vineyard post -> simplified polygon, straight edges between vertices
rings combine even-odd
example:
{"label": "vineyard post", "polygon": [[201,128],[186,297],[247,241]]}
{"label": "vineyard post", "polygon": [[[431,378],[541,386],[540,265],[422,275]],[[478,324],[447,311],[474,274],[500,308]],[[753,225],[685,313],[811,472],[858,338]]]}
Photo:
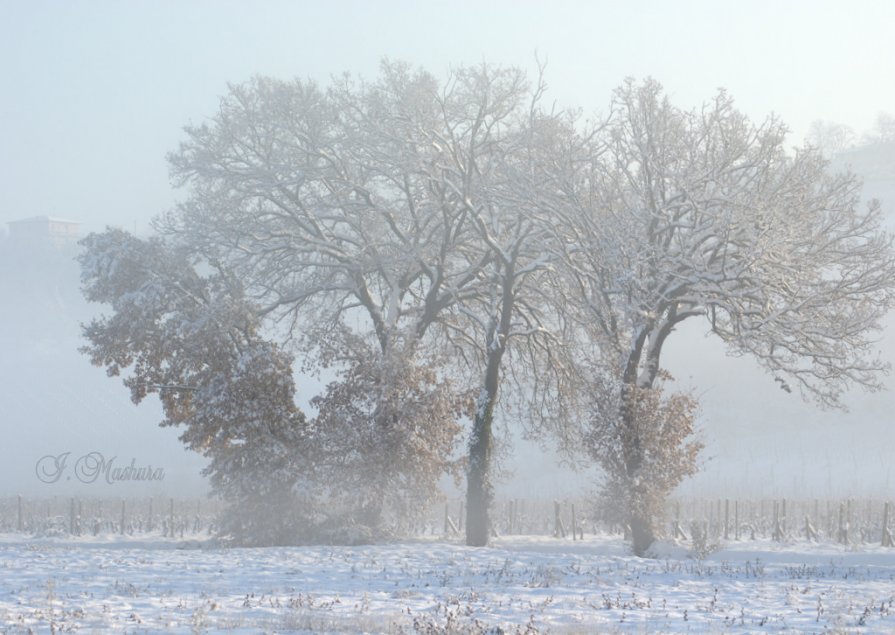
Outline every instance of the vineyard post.
{"label": "vineyard post", "polygon": [[735,540],[739,541],[740,537],[739,530],[740,532],[739,513],[739,501],[735,499],[734,508],[734,521],[735,525],[734,530]]}
{"label": "vineyard post", "polygon": [[724,504],[724,539],[729,541],[729,499],[725,499]]}
{"label": "vineyard post", "polygon": [[554,500],[554,536],[558,538],[566,536],[566,531],[561,516],[561,504],[558,500]]}
{"label": "vineyard post", "polygon": [[720,498],[718,498],[716,506],[716,516],[717,520],[716,525],[716,535],[721,536],[723,533],[721,526],[722,522],[722,512],[721,514],[722,506],[722,502]]}
{"label": "vineyard post", "polygon": [[773,516],[772,520],[773,532],[773,539],[776,541],[780,541],[779,528],[779,502],[775,499],[773,502]]}
{"label": "vineyard post", "polygon": [[819,503],[818,499],[814,499],[814,514],[813,518],[815,523],[818,528],[822,527],[819,512]]}
{"label": "vineyard post", "polygon": [[893,537],[889,529],[889,518],[890,502],[886,501],[884,506],[882,526],[882,547],[891,547],[895,546],[895,542],[893,542]]}
{"label": "vineyard post", "polygon": [[848,544],[849,540],[849,524],[846,515],[846,504],[841,501],[839,509],[838,539],[841,544]]}
{"label": "vineyard post", "polygon": [[785,498],[782,499],[781,510],[782,514],[781,521],[781,540],[784,539],[787,533],[787,502]]}

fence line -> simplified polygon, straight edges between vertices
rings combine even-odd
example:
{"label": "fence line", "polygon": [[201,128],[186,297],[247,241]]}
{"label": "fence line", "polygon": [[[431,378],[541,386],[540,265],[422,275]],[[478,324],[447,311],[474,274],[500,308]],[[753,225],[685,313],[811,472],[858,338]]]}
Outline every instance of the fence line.
{"label": "fence line", "polygon": [[107,534],[130,535],[157,533],[167,537],[174,537],[214,532],[218,514],[222,507],[222,502],[208,499],[178,499],[163,497],[141,498],[104,498],[60,497],[31,499],[19,496],[11,498],[0,498],[0,532],[17,532],[40,536],[56,536],[67,535],[78,536]]}
{"label": "fence line", "polygon": [[[877,544],[888,547],[894,547],[895,504],[881,499],[806,500],[768,499],[671,499],[666,505],[664,525],[660,528],[665,537],[686,541],[704,541],[774,540],[779,542],[808,541],[832,541],[844,544]],[[580,539],[584,533],[597,534],[627,534],[628,529],[624,524],[609,518],[588,501],[577,499],[558,501],[512,499],[496,501],[492,511],[492,533],[496,535],[551,535],[559,538]],[[450,500],[440,508],[444,519],[442,533],[446,535],[459,535],[464,531],[463,501]],[[438,524],[430,520],[430,527]]]}
{"label": "fence line", "polygon": [[[809,500],[771,499],[713,499],[686,498],[668,500],[662,534],[680,541],[707,542],[754,540],[838,542],[845,545],[872,544],[894,547],[895,506],[889,501],[877,499]],[[61,497],[30,499],[19,497],[0,498],[0,533],[18,532],[36,536],[139,535],[153,533],[168,537],[214,533],[223,503],[215,499],[133,498],[91,498]],[[495,502],[492,510],[493,534],[498,535],[550,535],[559,539],[578,540],[586,534],[627,534],[628,527],[607,517],[586,500],[502,499]],[[463,500],[453,499],[437,506],[402,529],[406,534],[460,537],[465,530],[465,509]]]}

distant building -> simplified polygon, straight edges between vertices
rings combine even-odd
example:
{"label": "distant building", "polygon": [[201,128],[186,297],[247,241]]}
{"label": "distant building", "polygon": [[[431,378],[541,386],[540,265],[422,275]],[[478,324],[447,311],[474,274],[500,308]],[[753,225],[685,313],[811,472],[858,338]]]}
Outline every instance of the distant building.
{"label": "distant building", "polygon": [[79,239],[80,229],[80,222],[49,216],[36,216],[30,218],[9,222],[9,240],[19,243],[49,243],[59,246],[74,244]]}

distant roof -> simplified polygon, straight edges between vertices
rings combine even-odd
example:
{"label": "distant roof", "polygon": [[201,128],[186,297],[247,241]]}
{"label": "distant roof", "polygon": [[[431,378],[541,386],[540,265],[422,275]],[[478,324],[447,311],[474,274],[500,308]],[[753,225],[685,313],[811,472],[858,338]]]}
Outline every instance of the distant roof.
{"label": "distant roof", "polygon": [[72,224],[81,224],[79,221],[43,215],[44,216],[36,216],[9,222],[8,224],[41,222],[52,222]]}

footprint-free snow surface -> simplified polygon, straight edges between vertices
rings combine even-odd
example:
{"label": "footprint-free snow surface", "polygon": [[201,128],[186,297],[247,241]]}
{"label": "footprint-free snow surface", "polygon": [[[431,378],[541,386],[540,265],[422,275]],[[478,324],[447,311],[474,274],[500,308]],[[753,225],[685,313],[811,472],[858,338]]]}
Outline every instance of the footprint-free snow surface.
{"label": "footprint-free snow surface", "polygon": [[631,557],[619,537],[590,537],[578,542],[540,537],[501,538],[490,548],[475,549],[431,540],[378,546],[222,549],[200,541],[169,541],[30,539],[19,535],[0,536],[0,632],[53,632],[416,633],[817,633],[826,632],[895,633],[895,550],[871,546],[845,547],[834,544],[734,542],[700,560],[689,557],[684,549],[667,546],[654,560]]}

